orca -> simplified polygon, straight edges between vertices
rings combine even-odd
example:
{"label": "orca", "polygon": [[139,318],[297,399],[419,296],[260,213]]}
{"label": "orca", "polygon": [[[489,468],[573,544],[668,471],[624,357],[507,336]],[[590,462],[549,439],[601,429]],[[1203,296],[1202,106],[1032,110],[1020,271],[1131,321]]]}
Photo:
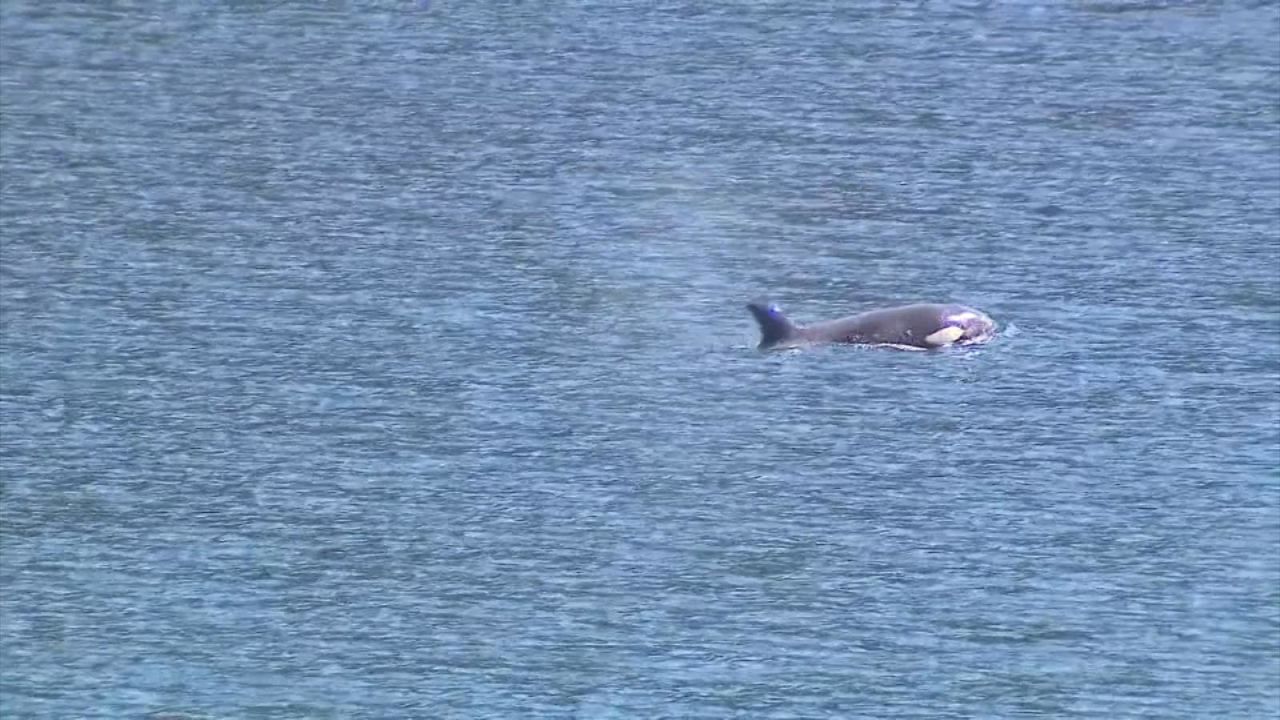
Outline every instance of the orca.
{"label": "orca", "polygon": [[972,345],[988,342],[995,336],[997,325],[987,314],[970,307],[954,304],[923,303],[872,310],[848,317],[805,325],[796,325],[786,316],[778,305],[753,302],[746,304],[761,328],[760,350],[783,349],[830,343],[877,345],[911,349],[936,349],[954,345]]}

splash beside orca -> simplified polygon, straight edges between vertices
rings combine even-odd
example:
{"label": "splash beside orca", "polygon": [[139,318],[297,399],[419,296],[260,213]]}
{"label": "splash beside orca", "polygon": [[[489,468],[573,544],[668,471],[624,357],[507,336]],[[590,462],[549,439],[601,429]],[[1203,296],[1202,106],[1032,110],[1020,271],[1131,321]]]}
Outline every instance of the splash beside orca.
{"label": "splash beside orca", "polygon": [[914,349],[936,349],[954,345],[969,345],[985,343],[994,337],[997,325],[989,316],[979,310],[961,305],[925,303],[873,310],[852,316],[803,326],[792,323],[776,304],[752,303],[746,305],[761,327],[760,350],[781,349],[828,343],[880,345]]}

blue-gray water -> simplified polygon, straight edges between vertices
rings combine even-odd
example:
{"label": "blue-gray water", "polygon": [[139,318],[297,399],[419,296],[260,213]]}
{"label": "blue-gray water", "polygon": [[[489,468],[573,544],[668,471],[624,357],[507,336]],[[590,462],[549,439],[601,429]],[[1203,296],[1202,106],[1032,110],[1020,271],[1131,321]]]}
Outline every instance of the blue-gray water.
{"label": "blue-gray water", "polygon": [[[0,716],[9,717],[398,718],[1044,717],[1265,718],[1280,710],[1280,9],[1272,2],[870,3],[462,2],[355,4],[76,3],[11,0],[0,6],[0,322]],[[997,317],[1006,332],[987,348],[934,354],[839,348],[761,356],[745,300],[769,296],[805,320],[915,299],[972,303]]]}

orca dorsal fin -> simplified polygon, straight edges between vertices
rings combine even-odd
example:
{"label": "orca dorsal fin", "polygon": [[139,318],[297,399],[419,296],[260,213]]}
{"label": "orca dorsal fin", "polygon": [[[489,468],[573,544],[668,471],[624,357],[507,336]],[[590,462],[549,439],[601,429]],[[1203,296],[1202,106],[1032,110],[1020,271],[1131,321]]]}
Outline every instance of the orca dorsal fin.
{"label": "orca dorsal fin", "polygon": [[798,329],[786,316],[778,305],[772,303],[766,304],[753,302],[746,304],[760,326],[761,334],[760,349],[766,349],[792,339],[798,335]]}

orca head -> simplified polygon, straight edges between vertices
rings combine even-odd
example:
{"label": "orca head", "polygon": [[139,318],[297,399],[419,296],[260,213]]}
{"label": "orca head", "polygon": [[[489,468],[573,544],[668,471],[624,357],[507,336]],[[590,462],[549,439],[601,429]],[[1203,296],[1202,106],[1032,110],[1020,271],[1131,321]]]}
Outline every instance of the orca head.
{"label": "orca head", "polygon": [[950,313],[943,319],[946,325],[963,329],[963,335],[958,339],[962,344],[981,343],[991,339],[996,331],[996,324],[993,319],[984,313],[970,308],[962,308],[957,312]]}

